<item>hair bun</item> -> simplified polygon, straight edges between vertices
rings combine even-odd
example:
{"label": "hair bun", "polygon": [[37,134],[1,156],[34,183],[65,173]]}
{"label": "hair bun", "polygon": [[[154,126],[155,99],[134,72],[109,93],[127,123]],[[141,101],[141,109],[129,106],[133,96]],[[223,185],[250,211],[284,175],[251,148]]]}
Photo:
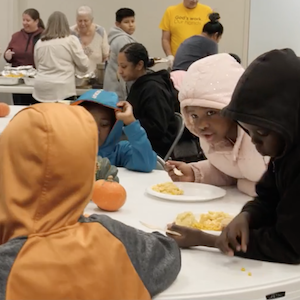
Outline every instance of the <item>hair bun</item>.
{"label": "hair bun", "polygon": [[210,22],[211,21],[213,23],[218,23],[218,22],[220,19],[220,14],[216,12],[212,13],[209,15]]}
{"label": "hair bun", "polygon": [[155,60],[153,58],[149,58],[147,65],[147,68],[150,68],[154,66],[155,64]]}

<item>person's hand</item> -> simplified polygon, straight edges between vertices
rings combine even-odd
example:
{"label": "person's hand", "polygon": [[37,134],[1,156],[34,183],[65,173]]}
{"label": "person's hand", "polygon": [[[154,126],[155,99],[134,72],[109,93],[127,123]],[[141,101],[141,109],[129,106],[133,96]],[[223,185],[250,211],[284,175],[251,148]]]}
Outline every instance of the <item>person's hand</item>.
{"label": "person's hand", "polygon": [[[195,177],[194,172],[191,166],[190,165],[183,162],[175,161],[167,161],[165,165],[165,169],[168,173],[171,178],[174,182],[193,182],[195,181]],[[176,168],[184,175],[180,176],[176,175],[174,172],[175,167]]]}
{"label": "person's hand", "polygon": [[5,58],[7,61],[11,61],[13,56],[15,53],[16,52],[14,52],[9,49],[5,52]]}
{"label": "person's hand", "polygon": [[206,233],[200,230],[182,226],[177,225],[175,223],[168,225],[168,229],[176,232],[182,235],[180,236],[174,235],[167,233],[167,235],[175,240],[179,247],[183,248],[187,248],[191,247],[200,246],[215,247],[216,241],[218,237],[217,236]]}
{"label": "person's hand", "polygon": [[216,241],[216,248],[218,248],[225,254],[230,256],[234,256],[234,251],[238,252],[243,251],[245,254],[247,251],[247,247],[249,239],[249,214],[246,212],[242,212],[233,219],[223,230],[221,235]]}
{"label": "person's hand", "polygon": [[173,55],[169,55],[167,58],[168,62],[168,66],[171,70],[172,69],[174,61],[174,59],[175,59]]}
{"label": "person's hand", "polygon": [[121,111],[116,111],[116,116],[117,120],[122,121],[126,125],[128,125],[132,123],[136,120],[133,114],[133,110],[131,105],[129,102],[125,101],[121,101],[116,105],[122,109]]}
{"label": "person's hand", "polygon": [[173,223],[173,224],[168,225],[168,229],[176,232],[182,235],[180,236],[174,235],[167,233],[168,236],[174,239],[177,243],[179,247],[183,248],[187,248],[200,245],[199,244],[201,239],[201,235],[202,231],[195,229],[187,227],[177,225]]}

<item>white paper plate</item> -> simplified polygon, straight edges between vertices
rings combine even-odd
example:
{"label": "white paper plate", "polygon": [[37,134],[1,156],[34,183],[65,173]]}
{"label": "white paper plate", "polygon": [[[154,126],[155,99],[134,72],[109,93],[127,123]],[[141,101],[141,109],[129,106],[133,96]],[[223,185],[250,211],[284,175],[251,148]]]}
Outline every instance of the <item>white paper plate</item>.
{"label": "white paper plate", "polygon": [[[220,230],[221,231],[210,230],[200,230],[202,231],[209,234],[215,235],[219,235],[223,232]],[[197,221],[198,220],[199,220],[201,215],[203,214],[207,214],[207,212],[202,212],[204,213],[198,213],[194,214],[194,215]],[[237,214],[236,214],[225,212],[226,213],[232,217],[233,220]],[[176,220],[172,221],[175,222],[175,221]],[[173,222],[168,222],[171,223]]]}
{"label": "white paper plate", "polygon": [[223,232],[221,231],[215,231],[205,230],[201,230],[204,232],[212,235],[216,235],[218,236]]}
{"label": "white paper plate", "polygon": [[170,61],[166,58],[162,58],[158,60],[155,60],[155,64],[162,63],[167,63]]}
{"label": "white paper plate", "polygon": [[158,198],[166,200],[182,202],[197,202],[208,201],[224,197],[226,195],[226,191],[224,189],[214,186],[205,184],[188,182],[176,182],[175,185],[180,189],[184,190],[184,195],[173,195],[165,194],[157,192],[152,189],[153,186],[148,187],[146,191],[149,194]]}

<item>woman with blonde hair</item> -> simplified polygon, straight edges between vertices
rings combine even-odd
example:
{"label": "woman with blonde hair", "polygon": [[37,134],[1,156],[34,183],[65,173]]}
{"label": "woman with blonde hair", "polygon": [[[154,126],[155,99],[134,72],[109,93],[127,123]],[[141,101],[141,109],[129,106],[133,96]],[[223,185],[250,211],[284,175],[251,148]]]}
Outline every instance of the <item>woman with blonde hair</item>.
{"label": "woman with blonde hair", "polygon": [[77,24],[71,27],[71,33],[79,38],[80,41],[85,53],[89,57],[90,63],[90,67],[89,71],[94,72],[99,64],[104,63],[107,59],[109,55],[109,46],[107,34],[103,27],[94,23],[93,12],[91,8],[87,6],[81,6],[77,11],[76,16],[76,20]]}
{"label": "woman with blonde hair", "polygon": [[46,30],[44,32],[40,40],[36,45],[34,55],[35,62],[38,72],[35,80],[33,96],[38,102],[56,102],[60,100],[67,99],[76,96],[75,75],[76,71],[84,73],[88,71],[89,67],[89,60],[82,48],[78,39],[71,34],[68,22],[66,16],[61,12],[56,11],[49,18]]}

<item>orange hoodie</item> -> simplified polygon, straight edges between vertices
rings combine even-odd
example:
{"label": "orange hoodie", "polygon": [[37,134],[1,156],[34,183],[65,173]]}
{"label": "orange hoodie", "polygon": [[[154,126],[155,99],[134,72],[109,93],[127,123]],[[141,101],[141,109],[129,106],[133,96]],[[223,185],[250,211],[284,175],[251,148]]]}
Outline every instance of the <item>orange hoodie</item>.
{"label": "orange hoodie", "polygon": [[[93,185],[97,147],[97,127],[90,113],[81,107],[53,103],[33,105],[17,114],[0,136],[0,300],[8,299],[12,300],[57,299],[129,299],[149,299],[169,286],[175,279],[180,269],[180,255],[177,245],[170,239],[157,233],[147,234],[113,220],[106,216],[94,215],[88,218],[83,217],[82,213],[90,198]],[[159,269],[154,267],[159,264]]]}

